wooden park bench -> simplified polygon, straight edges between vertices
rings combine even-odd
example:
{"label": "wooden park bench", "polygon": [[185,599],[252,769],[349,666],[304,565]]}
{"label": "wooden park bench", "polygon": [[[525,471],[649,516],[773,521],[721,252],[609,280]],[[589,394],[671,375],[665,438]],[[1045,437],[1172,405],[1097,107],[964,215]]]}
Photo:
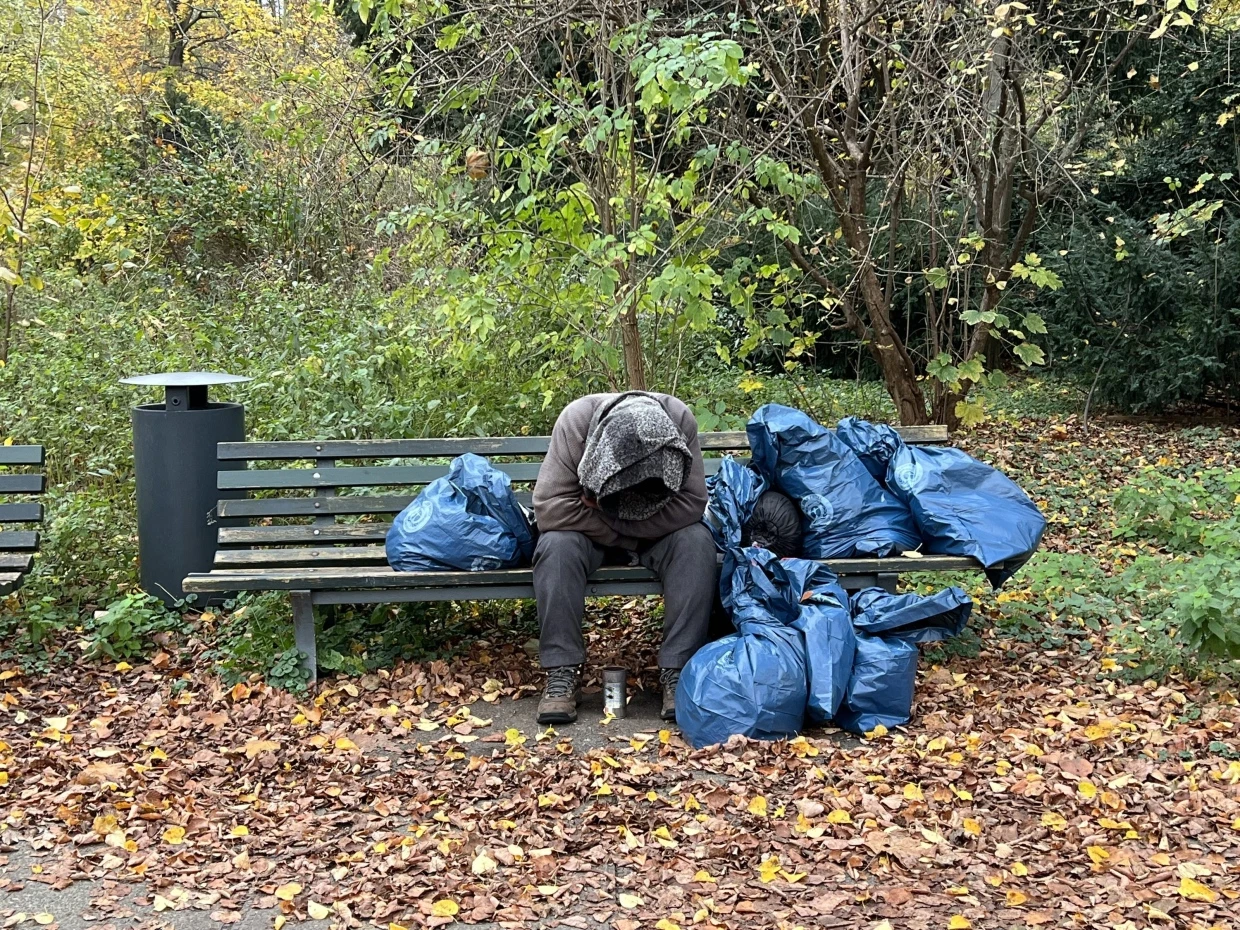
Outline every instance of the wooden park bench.
{"label": "wooden park bench", "polygon": [[[221,521],[253,521],[253,525],[221,525],[213,568],[209,573],[191,574],[183,581],[186,593],[209,594],[246,591],[288,591],[291,597],[296,645],[313,680],[316,661],[314,605],[340,604],[517,599],[534,598],[530,568],[474,572],[461,571],[397,573],[387,565],[384,542],[392,520],[415,496],[409,491],[446,474],[450,458],[468,452],[486,456],[509,475],[517,488],[532,487],[549,443],[548,436],[519,437],[348,441],[242,442],[219,443],[218,488],[231,493],[259,492],[262,497],[219,500],[216,514]],[[878,585],[893,590],[900,572],[980,570],[972,558],[927,556],[841,559],[828,561],[849,590]],[[589,596],[624,596],[661,594],[661,585],[645,567],[605,567],[590,577]],[[700,433],[708,476],[718,470],[721,454],[749,452],[745,432]],[[947,444],[948,436],[944,426],[900,428],[904,441],[917,444]],[[435,464],[396,463],[392,460],[436,460]],[[518,497],[528,504],[530,492],[518,490]],[[255,467],[258,462],[273,462],[276,467]]]}
{"label": "wooden park bench", "polygon": [[42,493],[45,487],[45,475],[13,470],[19,466],[41,466],[44,462],[43,446],[21,445],[0,446],[0,596],[5,596],[18,588],[33,565],[33,555],[38,546],[40,536],[36,530],[22,527],[40,523],[44,516],[42,503],[24,501],[16,502],[11,499]]}

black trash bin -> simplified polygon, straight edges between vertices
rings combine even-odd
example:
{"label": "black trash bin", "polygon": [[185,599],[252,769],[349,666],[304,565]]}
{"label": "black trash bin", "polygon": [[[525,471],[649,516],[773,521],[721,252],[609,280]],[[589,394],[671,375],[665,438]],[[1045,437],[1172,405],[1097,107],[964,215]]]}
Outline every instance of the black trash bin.
{"label": "black trash bin", "polygon": [[245,440],[244,407],[236,403],[217,403],[207,400],[210,385],[243,383],[251,378],[210,372],[177,372],[125,378],[122,383],[165,388],[164,402],[135,406],[132,411],[141,583],[144,590],[171,605],[185,596],[181,584],[187,574],[212,570],[219,523],[212,514],[219,499],[244,497],[244,491],[218,491],[216,474],[220,468],[245,468],[245,462],[218,462],[217,442]]}

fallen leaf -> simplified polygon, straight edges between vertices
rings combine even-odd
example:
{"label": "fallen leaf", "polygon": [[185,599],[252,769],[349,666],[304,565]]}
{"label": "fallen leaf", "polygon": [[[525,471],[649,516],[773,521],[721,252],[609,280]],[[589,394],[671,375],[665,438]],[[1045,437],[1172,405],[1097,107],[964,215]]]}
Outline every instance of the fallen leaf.
{"label": "fallen leaf", "polygon": [[478,876],[482,876],[494,871],[498,868],[498,863],[487,855],[484,851],[479,851],[471,865],[471,871]]}
{"label": "fallen leaf", "polygon": [[328,918],[332,912],[328,906],[315,901],[309,901],[307,904],[307,912],[310,918],[316,920],[323,920]]}
{"label": "fallen leaf", "polygon": [[1008,907],[1019,907],[1025,904],[1028,900],[1028,896],[1018,890],[1012,890],[1006,891],[1005,900]]}
{"label": "fallen leaf", "polygon": [[453,899],[445,899],[436,900],[432,906],[432,915],[438,917],[454,917],[458,914],[460,909],[458,905]]}
{"label": "fallen leaf", "polygon": [[948,926],[949,930],[968,930],[971,926],[971,922],[962,915],[958,914],[951,916],[948,922]]}
{"label": "fallen leaf", "polygon": [[842,809],[834,809],[826,816],[826,821],[831,824],[840,825],[853,823],[849,811]]}
{"label": "fallen leaf", "polygon": [[302,890],[302,885],[297,882],[290,882],[276,888],[274,894],[277,899],[284,901],[292,901]]}
{"label": "fallen leaf", "polygon": [[630,910],[635,909],[643,905],[644,901],[641,897],[628,893],[622,893],[618,895],[618,900],[621,906]]}
{"label": "fallen leaf", "polygon": [[913,783],[906,783],[903,788],[903,796],[906,800],[915,801],[924,801],[924,796],[922,789],[917,785]]}
{"label": "fallen leaf", "polygon": [[185,829],[177,824],[168,828],[162,833],[161,837],[163,841],[171,845],[179,845],[183,843],[186,835]]}
{"label": "fallen leaf", "polygon": [[252,760],[262,753],[269,752],[273,752],[279,749],[281,745],[277,742],[268,740],[251,740],[246,742],[244,749],[245,754],[247,758]]}
{"label": "fallen leaf", "polygon": [[1078,782],[1077,789],[1080,794],[1086,799],[1091,800],[1097,796],[1098,792],[1098,787],[1088,780],[1083,779]]}
{"label": "fallen leaf", "polygon": [[760,795],[755,797],[750,801],[747,809],[750,814],[761,817],[767,817],[767,799]]}
{"label": "fallen leaf", "polygon": [[982,832],[982,825],[978,820],[971,818],[964,818],[963,823],[963,828],[965,832],[975,836],[980,836]]}
{"label": "fallen leaf", "polygon": [[1189,900],[1198,901],[1206,903],[1214,903],[1220,895],[1207,886],[1187,876],[1182,876],[1178,891],[1181,896]]}

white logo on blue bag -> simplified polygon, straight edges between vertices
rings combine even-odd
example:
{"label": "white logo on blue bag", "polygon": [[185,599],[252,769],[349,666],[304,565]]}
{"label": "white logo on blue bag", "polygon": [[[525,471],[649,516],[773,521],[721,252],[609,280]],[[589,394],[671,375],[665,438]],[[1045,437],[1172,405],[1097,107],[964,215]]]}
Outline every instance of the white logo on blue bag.
{"label": "white logo on blue bag", "polygon": [[901,489],[910,493],[915,491],[923,481],[924,471],[920,462],[915,458],[911,458],[901,462],[894,468],[893,479],[895,484]]}
{"label": "white logo on blue bag", "polygon": [[423,529],[431,520],[433,513],[433,507],[428,505],[420,505],[416,504],[406,509],[401,522],[400,531],[404,533],[415,533]]}
{"label": "white logo on blue bag", "polygon": [[482,556],[476,558],[471,562],[470,571],[488,571],[497,569],[501,567],[501,562],[498,558]]}
{"label": "white logo on blue bag", "polygon": [[802,499],[801,503],[802,511],[810,521],[812,528],[820,530],[828,528],[834,520],[835,513],[833,505],[823,494],[812,494]]}

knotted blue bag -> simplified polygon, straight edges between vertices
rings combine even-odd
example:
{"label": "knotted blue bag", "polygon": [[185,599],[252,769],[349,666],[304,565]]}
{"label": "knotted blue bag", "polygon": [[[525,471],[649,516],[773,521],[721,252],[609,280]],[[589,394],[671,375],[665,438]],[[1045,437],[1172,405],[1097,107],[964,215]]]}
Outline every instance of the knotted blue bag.
{"label": "knotted blue bag", "polygon": [[1047,525],[1043,514],[1017,484],[996,469],[950,447],[920,447],[901,444],[888,465],[887,487],[909,506],[925,544],[922,551],[932,554],[971,556],[980,561],[993,588],[999,588],[1035,553]]}
{"label": "knotted blue bag", "polygon": [[397,571],[491,570],[529,565],[534,546],[530,524],[512,491],[510,477],[496,468],[485,458],[468,452],[454,460],[447,475],[431,482],[397,517],[387,535],[386,551],[389,564]]}
{"label": "knotted blue bag", "polygon": [[916,549],[922,544],[907,505],[880,485],[850,448],[832,431],[821,426],[801,411],[772,403],[757,410],[748,424],[747,431],[755,467],[778,489],[800,504],[804,531],[803,556],[815,559],[897,555],[906,550]]}
{"label": "knotted blue bag", "polygon": [[885,485],[889,463],[896,453],[905,444],[896,430],[886,424],[874,424],[856,417],[846,417],[837,423],[836,434],[857,456],[873,477],[881,484]]}
{"label": "knotted blue bag", "polygon": [[718,472],[706,479],[708,498],[704,521],[710,530],[720,551],[740,547],[744,526],[752,515],[755,504],[767,487],[767,481],[756,471],[739,463],[729,455],[721,460]]}
{"label": "knotted blue bag", "polygon": [[857,636],[854,662],[845,698],[835,718],[836,724],[847,731],[859,734],[871,731],[881,724],[888,728],[905,724],[910,720],[915,686],[919,643],[936,641],[957,635],[963,630],[971,613],[972,601],[962,589],[952,587],[927,598],[912,594],[895,595],[877,587],[853,593],[850,604]]}
{"label": "knotted blue bag", "polygon": [[794,590],[800,590],[800,611],[794,627],[802,632],[805,645],[808,677],[807,716],[812,723],[825,724],[835,716],[844,699],[853,668],[857,639],[852,622],[849,596],[834,573],[822,563],[795,559],[785,559],[782,566],[795,580]]}
{"label": "knotted blue bag", "polygon": [[738,632],[702,646],[683,668],[676,694],[677,721],[686,738],[696,748],[719,743],[738,733],[756,739],[774,740],[795,736],[802,728],[807,700],[807,671],[803,634],[794,627],[800,613],[798,581],[771,551],[758,548],[730,549],[725,555],[721,579],[721,596]]}

